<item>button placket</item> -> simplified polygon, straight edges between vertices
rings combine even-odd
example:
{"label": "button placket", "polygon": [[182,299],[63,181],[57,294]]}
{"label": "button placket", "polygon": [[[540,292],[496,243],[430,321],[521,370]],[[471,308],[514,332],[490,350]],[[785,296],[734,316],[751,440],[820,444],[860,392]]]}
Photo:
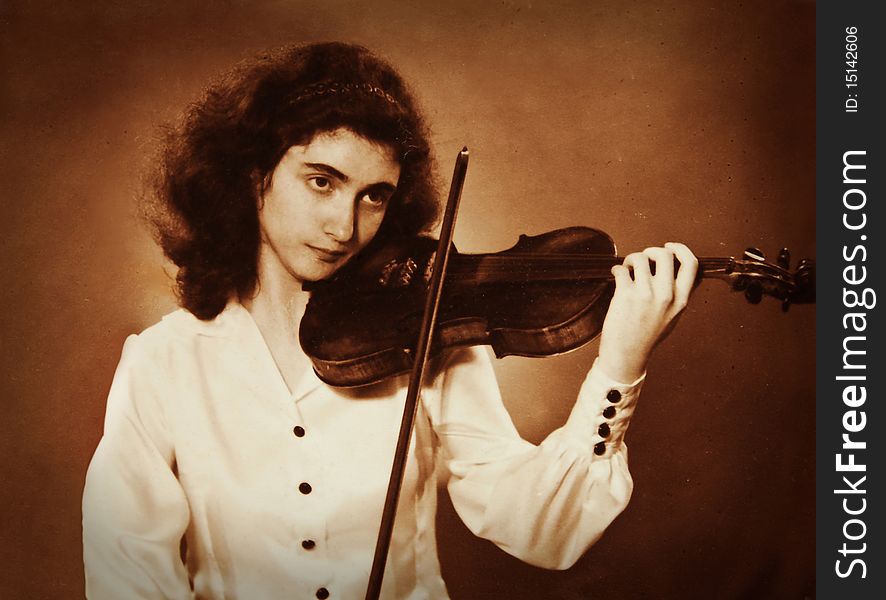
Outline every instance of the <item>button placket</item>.
{"label": "button placket", "polygon": [[614,405],[619,403],[623,399],[622,394],[619,390],[612,388],[606,392],[606,400],[611,404],[605,407],[602,412],[602,416],[607,420],[599,424],[595,434],[603,439],[596,443],[593,448],[594,454],[598,456],[604,456],[607,452],[607,440],[611,433],[611,427],[608,421],[613,419],[617,415],[617,410]]}
{"label": "button placket", "polygon": [[[298,496],[306,501],[315,493],[316,478],[309,467],[317,462],[313,455],[316,451],[315,445],[317,441],[314,436],[308,435],[308,429],[303,423],[303,419],[299,418],[291,427],[293,453],[292,462],[297,483]],[[294,543],[300,546],[299,552],[316,552],[316,516],[310,520],[311,524],[307,531],[302,527],[298,527],[295,533]]]}
{"label": "button placket", "polygon": [[[329,516],[325,499],[327,489],[324,468],[324,441],[322,421],[312,417],[311,394],[307,394],[297,409],[297,416],[289,421],[290,448],[289,473],[293,495],[292,513],[294,526],[289,543],[290,550],[299,559],[313,565],[319,575],[326,569],[322,566],[328,558],[326,541]],[[322,588],[331,597],[330,587],[319,587],[330,582],[321,575],[312,588],[305,589],[303,593],[315,594]]]}
{"label": "button placket", "polygon": [[329,479],[325,470],[326,446],[330,441],[324,437],[325,423],[322,413],[318,416],[314,407],[315,395],[309,392],[300,398],[296,396],[290,420],[282,426],[287,427],[289,439],[286,476],[290,503],[289,511],[292,525],[287,542],[287,551],[295,568],[302,568],[311,575],[305,586],[297,591],[296,597],[314,597],[322,600],[337,597],[334,592],[334,569],[330,565],[327,540],[328,536],[329,505],[326,501],[329,493]]}
{"label": "button placket", "polygon": [[315,435],[309,435],[308,428],[299,414],[299,418],[291,427],[292,440],[292,464],[297,483],[298,492],[303,496],[311,495],[316,484],[315,477],[316,473],[310,467],[316,464],[315,455],[317,451],[317,440]]}

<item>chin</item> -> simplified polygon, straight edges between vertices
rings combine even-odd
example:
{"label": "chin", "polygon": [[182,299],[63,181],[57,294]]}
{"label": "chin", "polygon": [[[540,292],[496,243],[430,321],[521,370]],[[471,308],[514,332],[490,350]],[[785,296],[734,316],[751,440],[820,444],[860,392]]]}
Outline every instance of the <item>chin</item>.
{"label": "chin", "polygon": [[344,263],[338,264],[321,263],[317,265],[312,265],[308,268],[301,269],[295,272],[295,277],[301,281],[306,282],[315,282],[327,279],[331,277],[342,267]]}

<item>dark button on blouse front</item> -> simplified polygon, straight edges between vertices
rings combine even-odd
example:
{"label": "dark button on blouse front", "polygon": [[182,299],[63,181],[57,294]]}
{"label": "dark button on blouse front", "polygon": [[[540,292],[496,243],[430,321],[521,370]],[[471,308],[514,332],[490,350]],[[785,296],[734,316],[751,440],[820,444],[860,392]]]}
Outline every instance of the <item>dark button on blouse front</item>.
{"label": "dark button on blouse front", "polygon": [[329,598],[329,591],[324,587],[320,587],[316,592],[316,597],[321,600],[325,600],[325,599]]}
{"label": "dark button on blouse front", "polygon": [[314,541],[309,539],[307,540],[302,540],[301,544],[304,549],[309,550],[313,549],[316,545]]}
{"label": "dark button on blouse front", "polygon": [[599,426],[598,430],[598,434],[602,437],[605,438],[609,436],[610,432],[610,428],[608,424],[607,423],[603,423]]}
{"label": "dark button on blouse front", "polygon": [[293,432],[295,436],[300,438],[304,436],[305,434],[305,429],[300,426],[296,426],[293,428]]}
{"label": "dark button on blouse front", "polygon": [[616,413],[616,411],[615,407],[609,406],[604,409],[602,414],[606,418],[610,419],[614,417]]}
{"label": "dark button on blouse front", "polygon": [[600,442],[594,445],[594,453],[597,455],[603,455],[606,451],[606,445],[604,442]]}
{"label": "dark button on blouse front", "polygon": [[608,392],[606,397],[608,401],[612,403],[618,403],[621,399],[621,394],[617,389],[612,389]]}
{"label": "dark button on blouse front", "polygon": [[303,494],[307,495],[307,494],[311,493],[312,489],[311,485],[310,484],[306,482],[302,482],[299,486],[299,491]]}

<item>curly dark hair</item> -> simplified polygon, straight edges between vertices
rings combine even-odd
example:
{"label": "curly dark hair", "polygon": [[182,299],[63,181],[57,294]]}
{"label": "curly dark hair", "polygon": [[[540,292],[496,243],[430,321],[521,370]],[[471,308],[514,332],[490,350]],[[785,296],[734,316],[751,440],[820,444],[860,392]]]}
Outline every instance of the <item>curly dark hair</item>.
{"label": "curly dark hair", "polygon": [[169,131],[142,209],[165,256],[177,266],[176,289],[180,304],[200,319],[210,320],[222,311],[229,299],[246,297],[255,290],[260,239],[258,204],[279,161],[291,146],[307,144],[318,133],[344,127],[372,141],[391,147],[401,164],[401,176],[376,239],[421,233],[435,222],[438,208],[432,157],[425,123],[405,82],[391,66],[361,46],[340,43],[290,46],[263,54],[238,66],[208,88],[201,99],[190,107],[180,124]]}

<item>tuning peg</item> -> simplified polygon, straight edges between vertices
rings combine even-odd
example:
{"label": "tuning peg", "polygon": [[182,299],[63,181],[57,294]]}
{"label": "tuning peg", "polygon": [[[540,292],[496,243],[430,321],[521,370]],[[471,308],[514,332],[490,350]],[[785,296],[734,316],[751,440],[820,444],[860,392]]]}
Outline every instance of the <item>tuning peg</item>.
{"label": "tuning peg", "polygon": [[750,260],[763,261],[765,260],[765,256],[763,252],[759,249],[754,247],[748,247],[744,252],[743,257]]}
{"label": "tuning peg", "polygon": [[778,266],[786,270],[790,269],[790,251],[786,248],[782,248],[779,253],[776,262]]}
{"label": "tuning peg", "polygon": [[756,304],[760,303],[762,299],[763,293],[762,287],[756,282],[751,282],[745,290],[745,296],[749,303]]}

